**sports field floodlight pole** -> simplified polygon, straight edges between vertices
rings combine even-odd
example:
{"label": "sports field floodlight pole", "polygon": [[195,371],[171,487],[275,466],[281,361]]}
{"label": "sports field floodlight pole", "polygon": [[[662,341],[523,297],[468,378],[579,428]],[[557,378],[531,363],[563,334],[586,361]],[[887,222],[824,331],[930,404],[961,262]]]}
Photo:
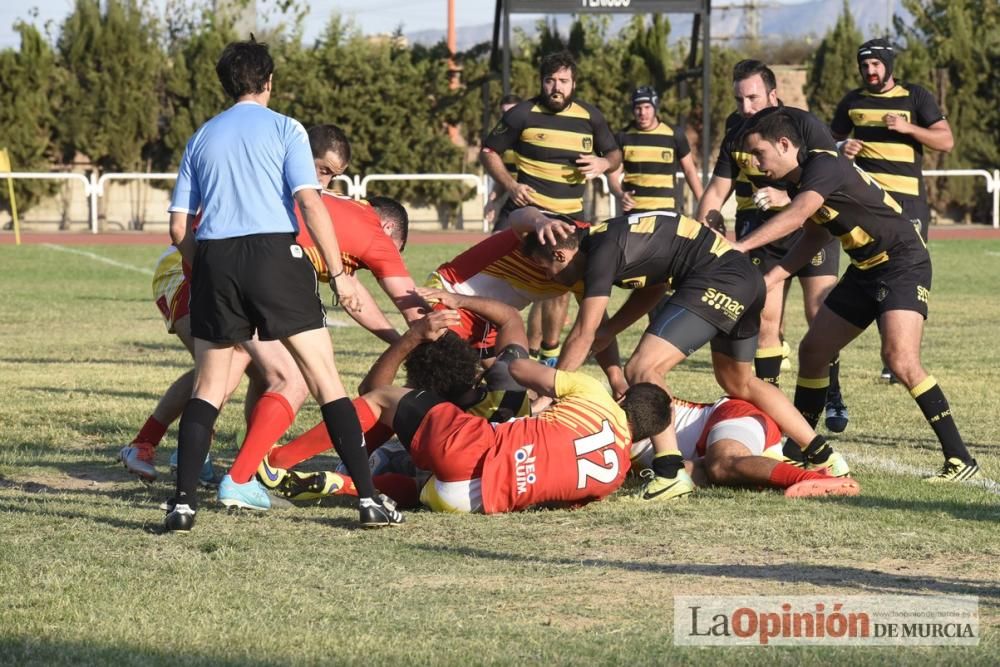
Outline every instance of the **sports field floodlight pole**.
{"label": "sports field floodlight pole", "polygon": [[[510,92],[511,57],[510,52],[510,15],[515,14],[595,14],[618,13],[632,14],[673,13],[685,13],[694,14],[696,22],[701,19],[703,59],[702,65],[703,113],[702,148],[702,173],[703,185],[707,185],[709,160],[711,156],[710,97],[710,22],[711,0],[496,0],[491,67],[495,67],[497,51],[502,53],[502,75],[503,95]],[[487,108],[484,112],[484,132],[489,132],[488,112]],[[692,36],[693,42],[697,33]]]}

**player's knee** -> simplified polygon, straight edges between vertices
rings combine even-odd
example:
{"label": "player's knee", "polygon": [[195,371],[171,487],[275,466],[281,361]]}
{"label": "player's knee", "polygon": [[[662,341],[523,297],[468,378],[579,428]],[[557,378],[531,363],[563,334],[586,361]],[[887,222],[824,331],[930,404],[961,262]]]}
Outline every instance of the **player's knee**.
{"label": "player's knee", "polygon": [[915,386],[918,380],[926,376],[926,373],[921,364],[918,356],[895,350],[885,350],[883,354],[886,365],[892,372],[905,386],[910,387]]}
{"label": "player's knee", "polygon": [[733,457],[725,456],[707,456],[704,463],[706,475],[711,483],[721,485],[729,484],[733,478]]}
{"label": "player's knee", "polygon": [[662,374],[658,375],[655,366],[653,364],[639,356],[633,356],[626,364],[624,371],[627,383],[631,385],[642,382],[650,382],[656,384],[662,383]]}

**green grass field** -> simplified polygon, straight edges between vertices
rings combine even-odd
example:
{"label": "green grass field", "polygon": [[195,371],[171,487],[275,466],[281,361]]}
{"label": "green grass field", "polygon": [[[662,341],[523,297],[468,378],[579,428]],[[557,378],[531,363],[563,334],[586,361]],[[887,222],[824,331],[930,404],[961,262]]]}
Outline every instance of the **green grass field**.
{"label": "green grass field", "polygon": [[[370,532],[355,529],[356,511],[345,504],[278,508],[264,515],[228,514],[206,493],[196,530],[188,536],[159,536],[163,513],[156,507],[172,490],[166,464],[176,436],[171,428],[160,454],[161,481],[143,487],[116,463],[117,450],[134,436],[164,388],[191,363],[178,342],[168,335],[150,298],[149,273],[161,249],[155,246],[0,247],[0,664],[228,665],[413,664],[874,664],[1000,664],[1000,490],[996,485],[928,486],[918,478],[941,464],[937,443],[906,390],[879,382],[878,335],[868,330],[843,356],[842,380],[852,422],[834,444],[846,455],[865,491],[859,498],[789,501],[775,493],[710,488],[681,503],[646,506],[625,493],[578,511],[543,511],[496,517],[411,514],[403,528]],[[983,639],[976,648],[757,648],[699,649],[674,647],[672,618],[674,595],[867,594],[977,594]],[[947,394],[961,430],[989,479],[999,478],[997,426],[1000,412],[1000,298],[1000,241],[942,241],[931,244],[936,273],[923,359]],[[347,384],[355,388],[380,351],[380,344],[357,327],[332,328],[339,366]],[[672,389],[685,398],[710,401],[718,395],[705,350],[671,374]],[[220,417],[215,453],[222,464],[230,462],[242,430],[242,409],[234,403]],[[406,258],[416,277],[457,252],[454,246],[412,246]],[[787,327],[794,343],[804,330],[797,289]],[[318,422],[318,410],[310,403],[293,426],[292,436]],[[622,350],[633,348],[638,332],[628,332]]]}

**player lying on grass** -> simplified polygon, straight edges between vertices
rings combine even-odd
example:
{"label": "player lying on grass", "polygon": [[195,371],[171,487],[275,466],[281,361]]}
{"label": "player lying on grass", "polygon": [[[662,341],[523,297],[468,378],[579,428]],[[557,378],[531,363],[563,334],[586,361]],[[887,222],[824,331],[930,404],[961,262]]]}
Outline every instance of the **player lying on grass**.
{"label": "player lying on grass", "polygon": [[421,490],[421,502],[438,511],[480,512],[488,514],[521,510],[538,506],[577,506],[606,497],[620,487],[630,466],[629,451],[631,443],[663,430],[670,421],[670,397],[654,384],[643,383],[630,387],[619,405],[600,382],[582,373],[559,371],[526,358],[510,362],[510,374],[522,386],[555,399],[554,406],[537,416],[520,418],[497,424],[462,411],[458,406],[431,392],[390,386],[377,388],[363,397],[382,424],[391,425],[417,467],[431,471],[434,477]]}
{"label": "player lying on grass", "polygon": [[[663,386],[665,375],[693,352],[710,342],[715,378],[727,395],[749,401],[774,418],[785,433],[801,446],[802,456],[812,468],[827,468],[835,476],[845,476],[850,472],[845,460],[808,424],[778,388],[754,376],[753,363],[765,290],[762,276],[743,253],[734,252],[725,238],[697,221],[674,212],[656,212],[615,218],[583,230],[545,216],[531,207],[520,209],[510,216],[526,216],[536,225],[536,233],[525,236],[523,252],[542,266],[550,280],[567,285],[585,282],[579,314],[564,345],[558,368],[575,371],[593,351],[601,350],[660,301],[669,286],[673,291],[640,340],[624,371],[629,383],[650,382]],[[693,484],[683,466],[672,427],[652,438],[657,455],[653,462],[654,476],[644,486],[640,497],[646,500],[678,498],[692,492]],[[634,291],[610,320],[605,321],[613,285]]]}
{"label": "player lying on grass", "polygon": [[[321,199],[331,218],[339,240],[346,281],[352,285],[362,306],[360,311],[346,311],[359,323],[381,339],[390,342],[400,337],[356,276],[358,270],[365,269],[373,272],[383,289],[407,320],[419,318],[421,302],[414,294],[414,284],[401,257],[408,235],[408,217],[404,208],[394,200],[382,196],[360,202],[323,192]],[[247,402],[247,437],[229,473],[230,480],[237,485],[250,483],[264,453],[287,429],[309,392],[291,355],[278,341],[262,342],[254,339],[243,346],[250,354],[235,353],[230,392],[239,384],[240,376],[252,357],[251,378],[259,377],[251,386]],[[170,423],[179,416],[190,394],[193,382],[192,371],[178,379],[165,395],[134,441],[122,450],[120,456],[127,469],[148,481],[155,479],[155,449]],[[168,328],[177,330],[179,337],[188,330],[188,310],[189,274],[183,273],[179,254],[175,252],[162,257],[154,278],[154,298],[168,322]],[[318,182],[328,188],[333,178],[346,170],[350,159],[350,144],[342,131],[335,125],[320,125],[309,128],[308,135]],[[323,280],[328,280],[326,265],[302,224],[297,240]],[[210,463],[207,459],[201,481],[208,482],[215,477]],[[227,498],[228,491],[224,490],[222,502],[248,507],[253,504]],[[263,501],[267,496],[261,491],[252,495]],[[193,341],[184,344],[192,350]]]}
{"label": "player lying on grass", "polygon": [[852,262],[833,291],[828,295],[799,346],[799,376],[793,402],[813,426],[825,403],[829,378],[828,362],[873,323],[877,322],[884,361],[914,399],[941,445],[945,460],[941,470],[926,480],[933,483],[963,481],[977,476],[979,468],[960,435],[946,397],[937,382],[921,365],[920,348],[930,295],[932,271],[930,255],[917,230],[903,214],[900,205],[848,159],[833,152],[820,151],[800,152],[803,141],[794,122],[779,110],[768,114],[761,112],[747,130],[743,144],[763,173],[788,182],[791,204],[737,244],[737,249],[748,250],[805,225],[803,235],[765,279],[770,289],[781,283],[835,235]]}
{"label": "player lying on grass", "polygon": [[[712,404],[673,400],[672,406],[679,447],[687,462],[688,470],[697,486],[717,485],[755,488],[766,487],[782,489],[787,497],[852,496],[860,493],[860,486],[851,478],[833,478],[820,471],[809,471],[783,462],[780,431],[774,421],[743,400],[723,398]],[[375,485],[405,509],[417,507],[420,501],[434,511],[484,512],[480,480],[479,496],[469,496],[476,492],[475,482],[462,477],[468,466],[453,449],[430,447],[421,458],[395,452],[383,457],[372,454]],[[291,498],[305,499],[334,494],[355,494],[350,478],[341,473],[323,472],[301,474],[291,471],[283,488]],[[647,438],[631,446],[631,457],[638,468],[645,469],[652,463],[653,450]],[[474,448],[469,458],[476,460],[483,451],[470,443],[475,439],[469,436],[466,446]],[[447,437],[432,427],[425,438]],[[558,498],[558,489],[566,480],[559,480],[550,491]],[[381,388],[359,400],[370,403]],[[523,507],[500,503],[491,507],[508,507],[506,511]],[[372,409],[366,418],[370,419],[378,412]],[[426,466],[431,475],[418,469]]]}
{"label": "player lying on grass", "polygon": [[[782,489],[787,497],[806,497],[830,495],[854,496],[861,492],[858,483],[849,477],[831,477],[823,470],[807,470],[785,462],[780,430],[774,420],[747,401],[725,397],[714,403],[696,403],[673,397],[673,418],[679,449],[686,462],[686,467],[697,487],[712,485],[755,488],[766,487]],[[651,468],[655,452],[649,442],[635,443],[632,449],[633,464],[638,468]]]}
{"label": "player lying on grass", "polygon": [[[454,403],[468,413],[496,422],[530,414],[530,403],[525,389],[510,377],[509,365],[513,360],[528,358],[523,320],[515,309],[494,300],[453,294],[428,288],[419,288],[419,295],[442,306],[418,321],[382,354],[361,384],[360,391],[364,393],[392,384],[400,366],[406,368],[406,386],[432,392]],[[302,500],[351,490],[349,482],[331,473],[301,473],[286,470],[331,448],[332,444],[322,423],[287,444],[273,448],[260,466],[257,477],[265,486],[288,498]],[[498,353],[485,373],[481,369],[479,352],[450,329],[459,323],[459,308],[490,323],[495,330]],[[365,437],[366,445],[371,453],[393,436],[391,425],[380,424],[362,397],[353,400]],[[375,479],[376,486],[386,492],[380,484],[386,480]]]}

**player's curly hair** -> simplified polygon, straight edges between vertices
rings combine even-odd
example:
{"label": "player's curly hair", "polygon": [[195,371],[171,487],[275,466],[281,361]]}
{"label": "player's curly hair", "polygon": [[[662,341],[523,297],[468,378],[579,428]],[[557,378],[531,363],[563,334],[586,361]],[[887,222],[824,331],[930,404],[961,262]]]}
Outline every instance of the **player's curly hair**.
{"label": "player's curly hair", "polygon": [[669,426],[671,415],[671,397],[663,388],[651,383],[637,383],[629,388],[620,404],[626,415],[632,435],[633,442],[639,441],[661,432]]}
{"label": "player's curly hair", "polygon": [[408,387],[430,391],[449,401],[457,401],[462,395],[475,386],[480,370],[480,361],[478,352],[454,332],[450,331],[435,341],[423,343],[413,350],[404,362]]}

